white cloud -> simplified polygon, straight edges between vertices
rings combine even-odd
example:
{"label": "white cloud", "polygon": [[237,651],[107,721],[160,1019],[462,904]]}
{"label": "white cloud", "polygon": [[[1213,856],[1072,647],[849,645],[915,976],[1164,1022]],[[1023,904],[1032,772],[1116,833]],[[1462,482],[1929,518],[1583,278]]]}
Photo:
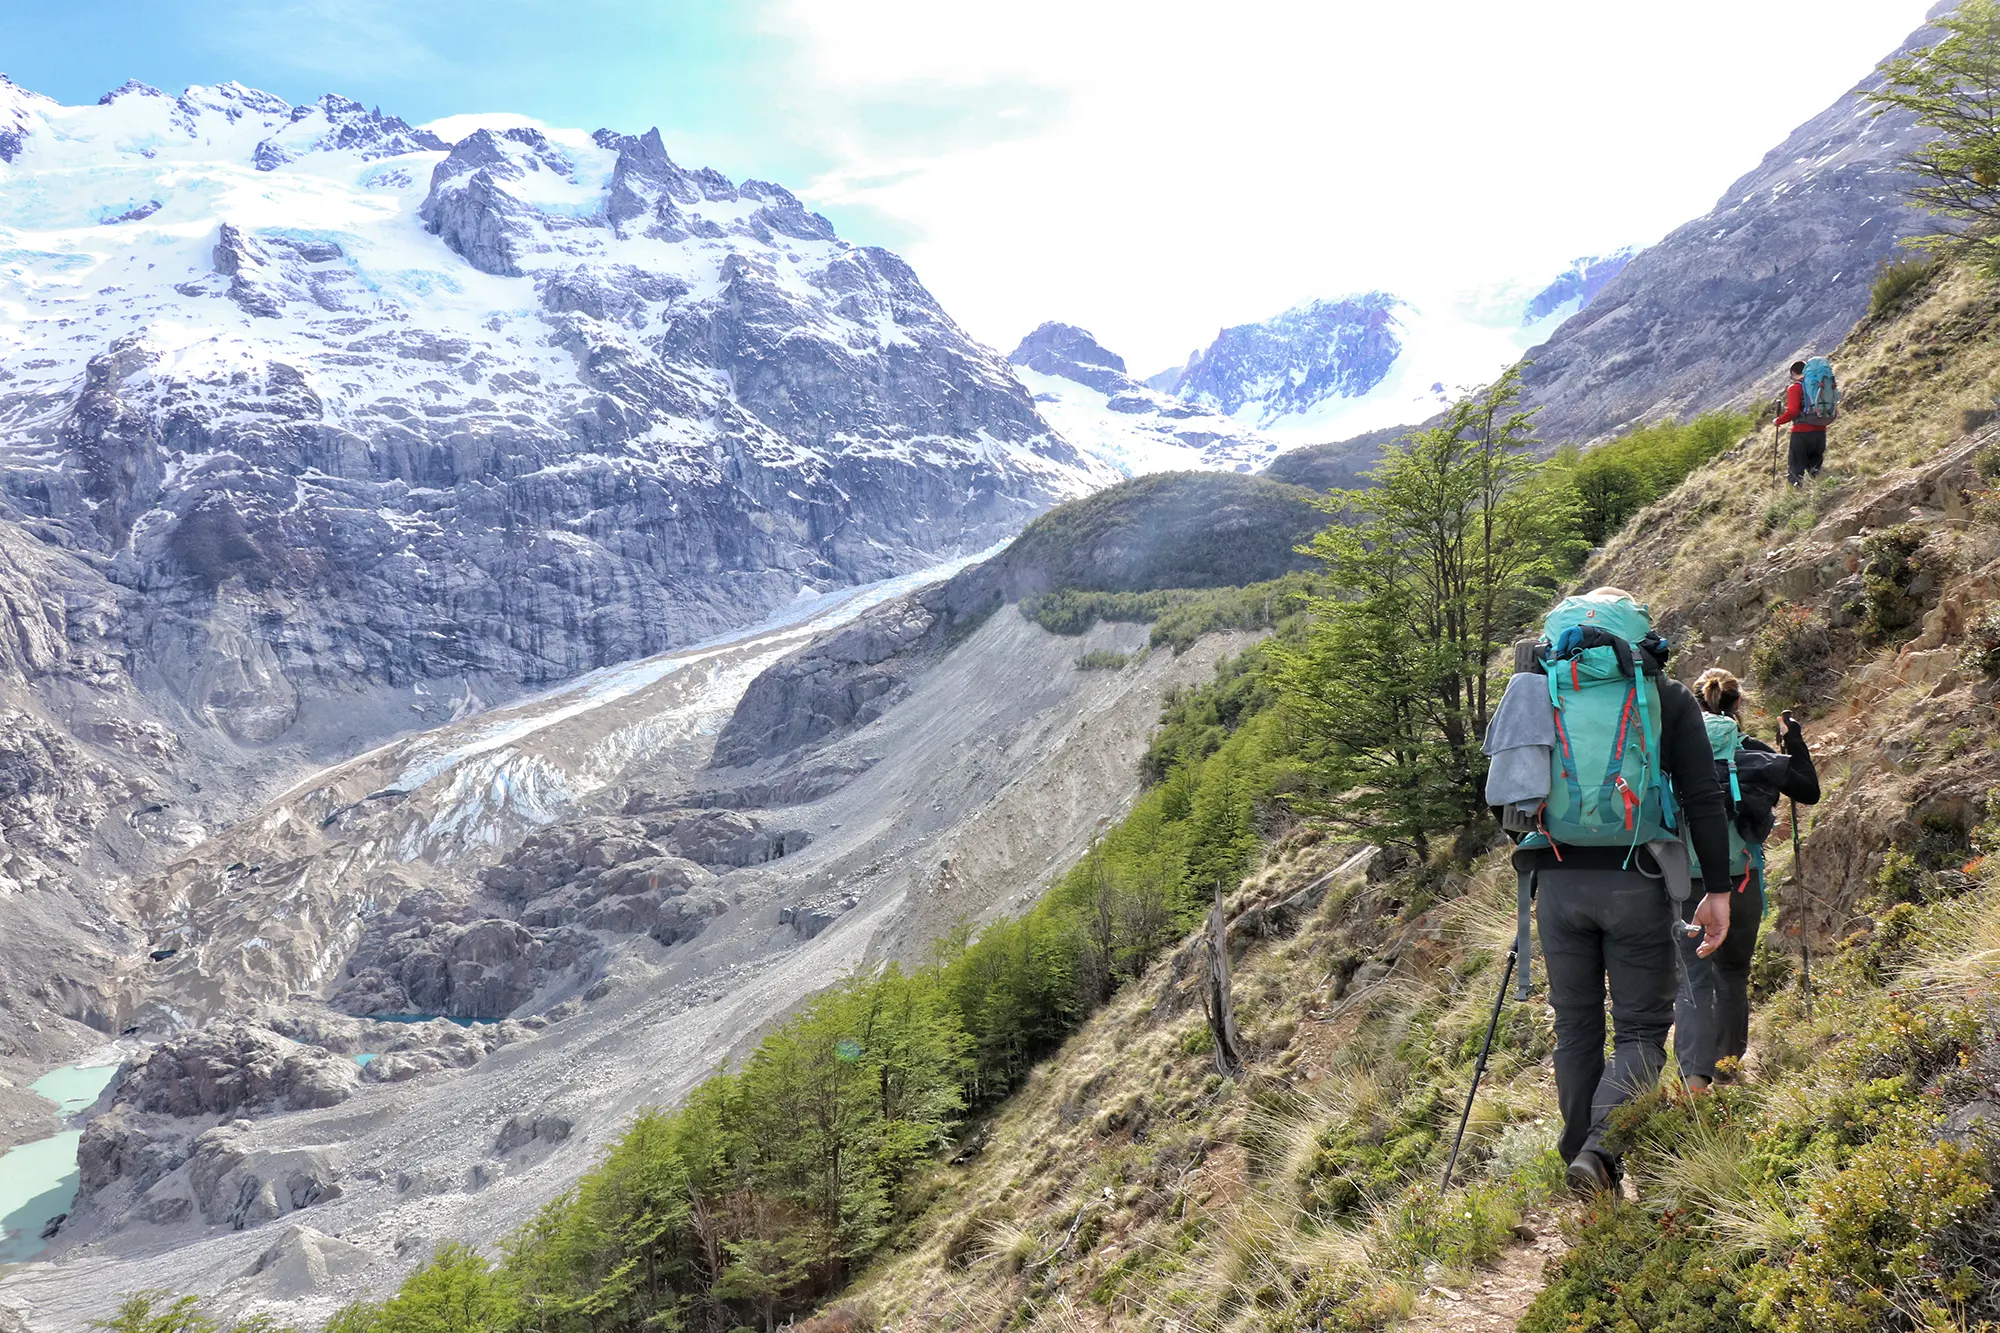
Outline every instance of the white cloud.
{"label": "white cloud", "polygon": [[1380,287],[1417,299],[1558,269],[1571,258],[1648,240],[1702,211],[1788,132],[1849,88],[1921,21],[1927,0],[1685,0],[1676,6],[1587,0],[1438,0],[1422,6],[1373,3],[1108,3],[1103,0],[1012,0],[1005,6],[914,0],[782,0],[768,22],[793,43],[788,119],[837,164],[803,191],[824,205],[869,210],[915,238],[901,246],[949,309],[977,335],[1002,348],[1046,317],[1082,322],[1144,373],[1179,360],[1223,325],[1266,316],[1306,298]]}

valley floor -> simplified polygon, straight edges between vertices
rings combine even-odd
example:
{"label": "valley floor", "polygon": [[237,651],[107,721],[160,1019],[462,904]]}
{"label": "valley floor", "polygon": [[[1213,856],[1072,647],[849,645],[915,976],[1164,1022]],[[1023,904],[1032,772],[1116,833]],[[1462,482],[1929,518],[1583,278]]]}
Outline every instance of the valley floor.
{"label": "valley floor", "polygon": [[[641,1107],[672,1105],[808,994],[867,964],[922,956],[955,921],[1020,910],[1137,792],[1137,763],[1166,692],[1202,681],[1249,636],[1212,634],[1184,653],[1144,652],[1144,626],[1103,626],[1081,638],[1055,636],[1006,606],[914,680],[910,693],[873,724],[814,749],[812,762],[859,771],[838,791],[782,813],[812,840],[800,851],[718,877],[734,906],[693,941],[665,949],[642,937],[619,954],[589,1000],[558,1007],[555,1020],[462,1070],[370,1085],[329,1108],[260,1116],[225,1127],[235,1153],[252,1163],[308,1153],[340,1190],[277,1223],[238,1231],[194,1221],[151,1226],[138,1211],[75,1216],[43,1262],[0,1276],[0,1307],[19,1307],[37,1330],[76,1329],[105,1314],[112,1293],[162,1287],[280,1311],[287,1320],[317,1321],[353,1295],[384,1290],[442,1239],[482,1242],[523,1222],[586,1167]],[[586,772],[590,754],[619,750],[652,787],[670,782],[658,759],[672,753],[683,783],[698,771],[759,661],[718,675],[734,683],[727,698],[640,688],[590,711],[566,710],[581,685],[452,730],[390,747],[389,766],[454,745],[474,762],[506,764],[510,746]],[[379,788],[379,772],[351,781],[337,769],[301,784],[215,849],[196,849],[187,866],[276,859],[294,867],[330,863],[325,853],[280,858],[256,842],[272,829],[307,824],[318,839],[328,792]],[[224,958],[234,924],[276,920],[310,885],[284,880],[233,886],[203,927],[211,959]],[[851,893],[857,903],[810,940],[778,919],[778,908],[831,889]],[[434,855],[416,867],[445,889],[487,862],[491,849],[467,859]],[[509,1121],[559,1117],[566,1133],[558,1142],[508,1143]],[[537,826],[531,812],[483,807],[476,814],[515,841]],[[456,744],[451,735],[499,726],[514,715],[538,721],[512,724],[507,747]],[[825,628],[794,618],[772,630],[778,656]],[[305,1012],[283,984],[250,1010],[297,1018]],[[410,827],[460,827],[464,820],[429,798]],[[1122,670],[1080,670],[1083,652],[1137,654]],[[671,735],[677,743],[648,755],[634,739]],[[328,881],[327,892],[354,892],[353,871]],[[623,800],[630,783],[614,781],[596,801]],[[172,1178],[151,1188],[137,1205],[174,1187]],[[697,696],[705,716],[680,716]]]}

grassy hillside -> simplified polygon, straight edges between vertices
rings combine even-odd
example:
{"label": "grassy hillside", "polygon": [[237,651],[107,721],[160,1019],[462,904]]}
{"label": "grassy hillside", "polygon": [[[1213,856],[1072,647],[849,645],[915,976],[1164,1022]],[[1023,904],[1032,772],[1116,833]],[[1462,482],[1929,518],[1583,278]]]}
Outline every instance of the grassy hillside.
{"label": "grassy hillside", "polygon": [[[1759,734],[1782,706],[1805,714],[1829,796],[1805,818],[1798,866],[1781,822],[1769,869],[1777,903],[1759,955],[1752,1059],[1742,1086],[1696,1105],[1656,1096],[1625,1118],[1633,1198],[1588,1212],[1558,1199],[1547,1009],[1509,1004],[1475,1114],[1463,1181],[1441,1196],[1435,1183],[1511,929],[1510,884],[1492,857],[1414,864],[1332,838],[1312,820],[1281,821],[1229,903],[1240,1019],[1256,1057],[1240,1082],[1216,1074],[1187,942],[1122,992],[977,1133],[978,1154],[937,1169],[911,1193],[924,1204],[826,1322],[828,1327],[1328,1329],[1470,1325],[1483,1286],[1522,1294],[1492,1316],[1533,1330],[1974,1328],[2000,1316],[2000,1215],[1992,1198],[2000,1074],[2000,818],[2000,491],[2000,299],[1989,280],[1948,271],[1859,328],[1837,357],[1849,397],[1821,482],[1796,492],[1773,483],[1769,435],[1705,444],[1711,463],[1625,524],[1574,581],[1621,583],[1652,603],[1685,677],[1718,660],[1748,676]],[[1207,693],[1209,708],[1242,691],[1242,673]],[[1809,1006],[1799,967],[1809,949],[1815,987]]]}
{"label": "grassy hillside", "polygon": [[[1807,715],[1828,798],[1806,822],[1796,865],[1782,823],[1769,868],[1777,909],[1758,959],[1753,1056],[1741,1087],[1693,1104],[1654,1095],[1623,1118],[1633,1197],[1586,1211],[1559,1198],[1546,1007],[1508,1004],[1459,1175],[1447,1193],[1436,1184],[1512,928],[1510,887],[1490,829],[1441,827],[1397,847],[1341,821],[1343,757],[1297,689],[1315,635],[1360,602],[1323,597],[1204,689],[1173,699],[1145,768],[1152,784],[1135,809],[1024,918],[946,942],[931,966],[836,987],[677,1111],[646,1116],[570,1194],[490,1256],[448,1250],[388,1301],[342,1315],[339,1331],[726,1328],[824,1307],[813,1329],[1343,1329],[1521,1325],[1534,1331],[1945,1329],[2000,1319],[2000,1208],[1993,1199],[2000,1095],[2000,797],[2000,420],[2000,300],[1992,281],[1945,270],[1860,328],[1838,357],[1850,396],[1821,482],[1790,492],[1772,481],[1768,440],[1713,424],[1651,429],[1617,449],[1520,473],[1524,510],[1588,516],[1584,479],[1628,467],[1642,487],[1601,493],[1627,507],[1670,485],[1579,567],[1564,543],[1536,566],[1631,588],[1652,604],[1685,678],[1718,659],[1750,675],[1754,732],[1786,705]],[[1245,1068],[1220,1073],[1202,1006],[1194,925],[1215,885],[1224,886]],[[1065,516],[1038,538],[1040,567],[1083,578],[1094,535],[1119,532],[1130,498]],[[1187,512],[1204,491],[1166,480],[1162,512]],[[116,1326],[175,1333],[153,1303]],[[1144,560],[1099,593],[1144,594]]]}

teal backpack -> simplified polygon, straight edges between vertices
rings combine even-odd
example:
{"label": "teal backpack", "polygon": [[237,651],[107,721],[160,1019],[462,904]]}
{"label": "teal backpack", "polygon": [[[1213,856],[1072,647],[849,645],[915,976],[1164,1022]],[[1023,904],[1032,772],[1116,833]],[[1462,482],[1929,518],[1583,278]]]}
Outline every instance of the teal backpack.
{"label": "teal backpack", "polygon": [[1660,766],[1661,702],[1658,679],[1665,662],[1666,642],[1653,634],[1646,609],[1627,598],[1587,595],[1568,597],[1546,617],[1536,656],[1546,675],[1556,718],[1550,790],[1537,830],[1523,845],[1580,846],[1622,846],[1633,852],[1645,842],[1676,836],[1677,806]]}
{"label": "teal backpack", "polygon": [[1834,372],[1828,359],[1822,355],[1808,359],[1805,366],[1799,421],[1808,426],[1824,427],[1838,417],[1840,394]]}
{"label": "teal backpack", "polygon": [[[1763,867],[1763,849],[1761,843],[1753,844],[1747,841],[1734,815],[1744,802],[1744,792],[1738,769],[1737,756],[1742,749],[1741,725],[1733,717],[1704,713],[1703,717],[1714,759],[1718,767],[1718,776],[1724,779],[1728,796],[1730,871],[1733,878],[1742,876],[1753,863],[1761,874]],[[1690,852],[1694,866],[1699,872],[1699,859]]]}

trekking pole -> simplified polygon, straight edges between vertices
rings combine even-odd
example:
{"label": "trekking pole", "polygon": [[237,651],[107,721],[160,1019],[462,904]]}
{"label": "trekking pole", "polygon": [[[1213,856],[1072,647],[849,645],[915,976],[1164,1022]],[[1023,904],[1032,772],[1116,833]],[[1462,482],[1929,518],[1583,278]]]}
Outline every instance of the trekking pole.
{"label": "trekking pole", "polygon": [[1792,822],[1791,832],[1794,854],[1792,873],[1795,883],[1799,886],[1801,911],[1800,924],[1802,979],[1806,1016],[1809,1022],[1812,1017],[1812,988],[1810,968],[1810,923],[1805,908],[1807,896],[1800,868],[1800,838],[1796,800],[1788,797]]}
{"label": "trekking pole", "polygon": [[[1788,797],[1791,820],[1791,837],[1794,855],[1791,871],[1793,879],[1800,892],[1800,926],[1802,985],[1807,1020],[1812,1018],[1812,989],[1810,969],[1810,927],[1809,914],[1806,910],[1809,898],[1801,871],[1801,844],[1798,813],[1796,799]],[[1783,710],[1778,732],[1779,748],[1783,752],[1786,729],[1792,724],[1791,710]]]}
{"label": "trekking pole", "polygon": [[1486,1068],[1498,1021],[1517,960],[1518,946],[1508,949],[1502,976],[1489,1019],[1489,1023],[1475,1067],[1473,1080],[1442,1177],[1440,1187],[1441,1194],[1447,1190],[1469,1121],[1478,1086]]}

